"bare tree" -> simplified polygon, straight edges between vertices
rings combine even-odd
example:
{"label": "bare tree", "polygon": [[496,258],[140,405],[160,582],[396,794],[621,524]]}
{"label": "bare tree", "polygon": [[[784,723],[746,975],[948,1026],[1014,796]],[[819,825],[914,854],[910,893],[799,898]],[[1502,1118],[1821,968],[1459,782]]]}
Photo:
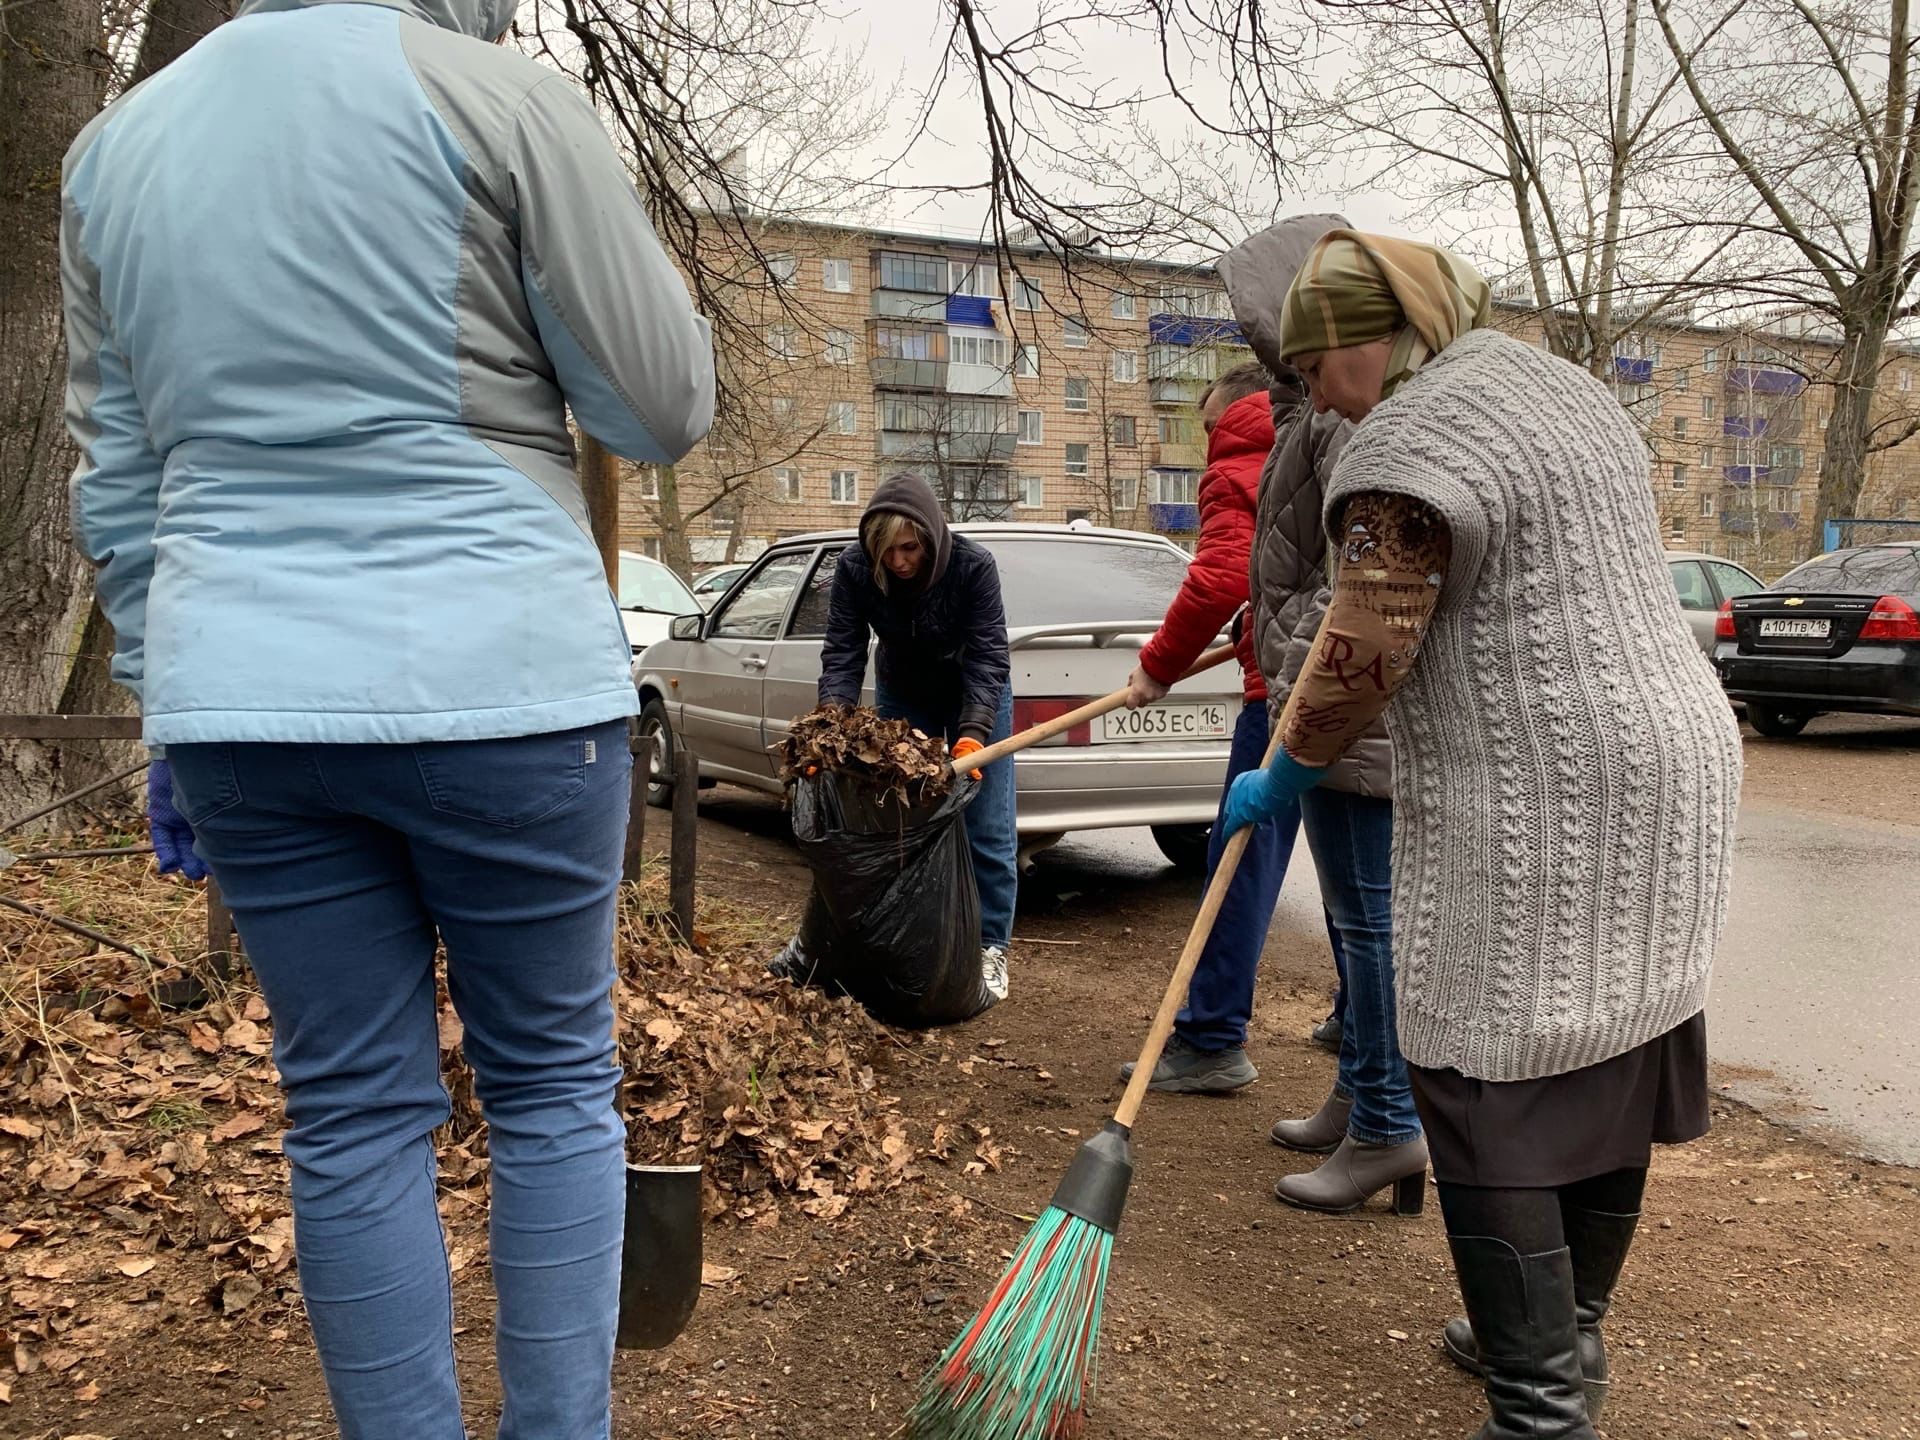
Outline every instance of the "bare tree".
{"label": "bare tree", "polygon": [[1750,231],[1767,241],[1772,260],[1738,288],[1749,301],[1797,312],[1837,347],[1827,376],[1832,398],[1812,534],[1829,518],[1850,515],[1859,505],[1869,453],[1920,434],[1920,418],[1876,413],[1876,394],[1894,333],[1920,311],[1913,291],[1920,269],[1913,224],[1920,193],[1920,90],[1913,85],[1910,0],[1738,0],[1677,14],[1670,0],[1651,0],[1669,52],[1723,162],[1722,173],[1746,186],[1760,214]]}

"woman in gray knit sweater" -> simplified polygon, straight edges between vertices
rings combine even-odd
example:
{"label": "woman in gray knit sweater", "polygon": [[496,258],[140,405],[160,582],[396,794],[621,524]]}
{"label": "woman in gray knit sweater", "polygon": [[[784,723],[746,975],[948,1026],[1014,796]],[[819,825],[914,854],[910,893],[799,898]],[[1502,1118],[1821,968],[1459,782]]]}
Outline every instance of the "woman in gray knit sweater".
{"label": "woman in gray knit sweater", "polygon": [[1325,518],[1340,561],[1333,602],[1281,723],[1282,748],[1270,768],[1240,776],[1228,798],[1228,827],[1256,820],[1316,784],[1331,763],[1384,709],[1395,749],[1394,934],[1401,1044],[1424,1126],[1468,1318],[1447,1327],[1448,1352],[1484,1377],[1492,1413],[1481,1440],[1590,1440],[1608,1380],[1600,1329],[1637,1223],[1651,1145],[1694,1139],[1708,1127],[1704,1003],[1727,896],[1740,769],[1739,736],[1719,685],[1691,639],[1663,562],[1643,442],[1608,390],[1583,370],[1491,330],[1487,284],[1467,265],[1432,246],[1340,231],[1322,238],[1288,294],[1282,353],[1308,380],[1317,408],[1337,411],[1358,425],[1327,487]]}

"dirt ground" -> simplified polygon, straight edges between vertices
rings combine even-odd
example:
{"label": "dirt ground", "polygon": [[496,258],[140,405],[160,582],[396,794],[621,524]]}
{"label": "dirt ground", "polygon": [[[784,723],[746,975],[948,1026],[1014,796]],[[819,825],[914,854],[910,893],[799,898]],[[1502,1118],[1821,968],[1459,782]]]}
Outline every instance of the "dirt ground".
{"label": "dirt ground", "polygon": [[[922,1373],[975,1309],[1073,1154],[1118,1098],[1115,1065],[1136,1048],[1192,912],[1198,885],[1169,876],[1106,888],[1046,856],[1023,890],[1010,1000],[972,1024],[929,1035],[876,1032],[865,1060],[907,1124],[915,1158],[899,1188],[857,1199],[834,1218],[712,1224],[705,1234],[710,1283],[687,1333],[669,1351],[621,1356],[616,1373],[616,1436],[831,1440],[895,1435]],[[1434,1337],[1456,1302],[1437,1206],[1397,1219],[1377,1202],[1353,1217],[1305,1216],[1271,1199],[1272,1179],[1312,1162],[1272,1147],[1264,1132],[1275,1115],[1309,1113],[1330,1083],[1332,1059],[1304,1039],[1325,1006],[1325,941],[1275,934],[1263,972],[1251,1049],[1262,1079],[1235,1098],[1151,1097],[1135,1135],[1136,1175],[1109,1287],[1093,1437],[1467,1437],[1483,1413],[1477,1388],[1443,1360]],[[1606,1434],[1681,1440],[1894,1440],[1920,1436],[1920,1348],[1911,1323],[1920,1295],[1920,1173],[1850,1158],[1722,1100],[1709,1139],[1657,1156],[1643,1229],[1608,1328],[1616,1375]],[[334,1435],[288,1268],[269,1275],[259,1294],[231,1294],[232,1253],[204,1245],[138,1245],[135,1231],[56,1190],[0,1188],[0,1337],[15,1342],[13,1372],[0,1348],[0,1436],[25,1440],[133,1440],[177,1434],[303,1440]],[[1817,721],[1814,737],[1791,746],[1749,738],[1749,797],[1910,823],[1920,769],[1920,732]],[[701,896],[752,915],[771,944],[793,925],[807,882],[771,807],[722,789],[702,800]],[[449,1189],[462,1360],[474,1435],[489,1435],[496,1412],[484,1252],[470,1198]],[[283,1182],[273,1123],[245,1136],[246,1182],[266,1195]],[[0,1133],[0,1168],[26,1164],[36,1142]],[[207,1110],[225,1120],[216,1084]]]}

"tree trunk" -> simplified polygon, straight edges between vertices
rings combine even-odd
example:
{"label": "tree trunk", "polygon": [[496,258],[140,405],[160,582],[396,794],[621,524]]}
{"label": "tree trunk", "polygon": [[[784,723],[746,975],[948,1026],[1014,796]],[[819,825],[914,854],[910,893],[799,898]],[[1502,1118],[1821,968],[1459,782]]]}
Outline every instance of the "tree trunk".
{"label": "tree trunk", "polygon": [[130,80],[136,84],[152,75],[183,54],[214,28],[231,17],[234,7],[230,0],[150,0],[147,26]]}
{"label": "tree trunk", "polygon": [[690,583],[693,578],[691,548],[685,521],[682,517],[675,466],[657,466],[659,477],[659,499],[653,504],[660,531],[660,560],[677,575]]}
{"label": "tree trunk", "polygon": [[1866,476],[1866,463],[1873,420],[1872,409],[1883,346],[1883,333],[1863,333],[1850,327],[1841,340],[1842,369],[1834,384],[1833,403],[1823,446],[1821,474],[1808,554],[1816,553],[1823,543],[1824,521],[1855,515]]}
{"label": "tree trunk", "polygon": [[[58,266],[62,158],[75,133],[98,111],[105,95],[106,69],[100,0],[41,0],[7,7],[0,47],[0,223],[0,420],[0,711],[37,712],[53,710],[63,689],[88,596],[83,564],[71,545],[66,481],[77,459],[63,420],[66,361]],[[58,759],[52,748],[29,741],[0,746],[0,816],[32,808],[56,792]]]}

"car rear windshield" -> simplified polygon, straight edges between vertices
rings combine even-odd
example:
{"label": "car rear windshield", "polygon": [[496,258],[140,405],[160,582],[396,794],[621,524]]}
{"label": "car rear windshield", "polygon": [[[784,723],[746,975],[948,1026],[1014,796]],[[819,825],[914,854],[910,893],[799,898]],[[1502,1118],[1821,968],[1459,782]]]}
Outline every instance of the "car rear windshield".
{"label": "car rear windshield", "polygon": [[1159,544],[1094,539],[1080,540],[1001,536],[979,537],[996,559],[1009,626],[1013,627],[1087,622],[1139,620],[1150,627],[1160,624],[1186,573],[1186,560],[1178,552]]}
{"label": "car rear windshield", "polygon": [[1909,546],[1855,550],[1819,557],[1796,569],[1770,588],[1776,591],[1795,593],[1839,593],[1878,596],[1885,594],[1912,596],[1920,593],[1920,552]]}

